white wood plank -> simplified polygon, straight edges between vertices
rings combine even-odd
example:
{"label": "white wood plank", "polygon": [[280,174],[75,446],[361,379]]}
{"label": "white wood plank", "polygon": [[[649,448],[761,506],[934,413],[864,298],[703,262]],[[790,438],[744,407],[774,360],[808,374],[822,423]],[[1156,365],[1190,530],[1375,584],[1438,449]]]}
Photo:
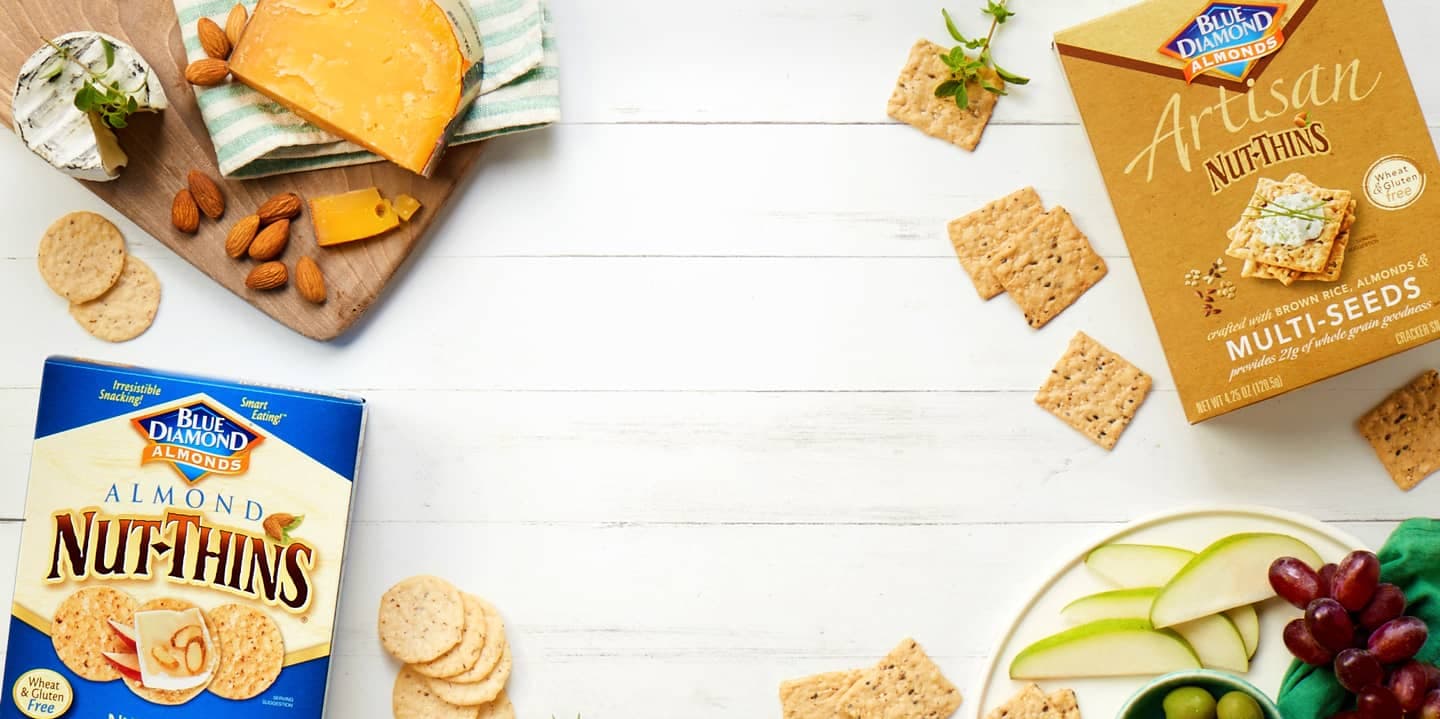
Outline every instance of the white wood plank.
{"label": "white wood plank", "polygon": [[[949,258],[723,259],[681,258],[460,259],[422,256],[393,291],[402,300],[383,304],[346,341],[324,344],[303,340],[215,286],[178,258],[161,254],[152,263],[167,289],[156,325],[140,339],[116,346],[92,339],[72,323],[62,300],[49,293],[29,260],[0,260],[0,306],[28,308],[10,321],[16,347],[0,356],[0,386],[35,386],[46,353],[94,356],[158,367],[204,368],[214,373],[316,387],[377,388],[576,390],[1034,390],[1075,331],[1083,329],[1156,376],[1159,388],[1173,387],[1129,262],[1111,260],[1111,275],[1043,331],[1030,330],[1009,298],[980,302],[958,264]],[[1337,386],[1387,392],[1440,357],[1440,345],[1432,345],[1347,376]]]}
{"label": "white wood plank", "polygon": [[[971,36],[988,29],[974,1],[939,3],[928,0],[732,0],[720,6],[695,2],[553,0],[564,73],[562,80],[566,117],[568,122],[886,122],[885,105],[910,46],[921,36],[950,45],[938,9],[947,5]],[[1074,122],[1078,116],[1051,47],[1054,32],[1133,4],[1133,0],[1012,0],[1019,15],[1001,31],[994,48],[1004,66],[1032,77],[1033,82],[1000,102],[994,119],[998,123]],[[1440,85],[1426,81],[1425,73],[1432,64],[1433,29],[1440,25],[1440,6],[1430,0],[1387,0],[1386,5],[1429,118],[1440,123]],[[1158,49],[1167,34],[1154,40]]]}
{"label": "white wood plank", "polygon": [[[510,688],[520,716],[604,719],[697,719],[775,716],[777,684],[787,677],[872,664],[903,638],[911,635],[923,642],[952,680],[968,691],[1014,608],[1052,570],[1115,525],[855,527],[616,527],[360,522],[354,526],[336,647],[330,717],[376,716],[374,708],[387,706],[395,664],[383,655],[374,634],[375,606],[388,584],[416,572],[437,573],[492,600],[504,614],[516,661]],[[1339,525],[1378,547],[1392,527],[1390,523],[1354,523]],[[18,524],[0,524],[0,570],[14,557]],[[0,594],[10,594],[13,571],[0,572]]]}
{"label": "white wood plank", "polygon": [[[924,525],[1120,521],[1177,507],[1225,501],[1283,507],[1328,520],[1400,519],[1440,499],[1440,482],[1430,482],[1408,495],[1395,488],[1367,445],[1352,429],[1352,420],[1378,400],[1375,392],[1323,388],[1282,399],[1200,428],[1186,428],[1173,392],[1154,395],[1114,453],[1106,453],[1032,404],[1029,392],[762,393],[377,391],[365,393],[373,405],[355,517],[369,522],[474,522],[529,525],[715,524],[736,526],[791,524]],[[35,390],[0,390],[0,416],[15,418],[0,428],[0,476],[18,478],[0,485],[0,519],[21,517]]]}

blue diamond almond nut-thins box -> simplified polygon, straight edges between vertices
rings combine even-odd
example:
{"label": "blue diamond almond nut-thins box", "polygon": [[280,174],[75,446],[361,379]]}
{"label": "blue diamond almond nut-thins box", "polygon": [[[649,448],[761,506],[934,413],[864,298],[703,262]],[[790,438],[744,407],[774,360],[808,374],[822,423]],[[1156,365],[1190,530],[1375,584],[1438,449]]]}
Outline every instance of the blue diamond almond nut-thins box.
{"label": "blue diamond almond nut-thins box", "polygon": [[1145,0],[1055,35],[1055,44],[1167,357],[1182,405],[1191,423],[1208,420],[1440,339],[1440,258],[1434,236],[1440,224],[1440,193],[1427,184],[1440,168],[1434,143],[1382,0]]}
{"label": "blue diamond almond nut-thins box", "polygon": [[144,719],[163,716],[319,719],[323,713],[351,501],[366,414],[365,403],[357,398],[216,380],[52,357],[44,367],[5,666],[0,719],[64,717]]}

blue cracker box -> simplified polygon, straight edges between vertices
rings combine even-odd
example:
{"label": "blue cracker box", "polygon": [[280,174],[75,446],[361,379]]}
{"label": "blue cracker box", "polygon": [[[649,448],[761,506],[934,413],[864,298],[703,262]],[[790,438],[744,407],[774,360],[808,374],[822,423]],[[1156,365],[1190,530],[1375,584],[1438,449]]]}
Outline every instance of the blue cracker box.
{"label": "blue cracker box", "polygon": [[44,369],[5,667],[0,719],[79,717],[86,719],[143,719],[166,716],[320,719],[323,712],[348,521],[367,408],[362,399],[195,377],[53,357]]}

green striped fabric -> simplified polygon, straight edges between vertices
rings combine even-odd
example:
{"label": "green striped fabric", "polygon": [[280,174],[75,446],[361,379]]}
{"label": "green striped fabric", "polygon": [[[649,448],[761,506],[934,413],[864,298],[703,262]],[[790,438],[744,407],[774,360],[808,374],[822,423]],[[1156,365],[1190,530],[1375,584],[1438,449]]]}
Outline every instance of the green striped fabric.
{"label": "green striped fabric", "polygon": [[[560,120],[558,65],[549,11],[542,0],[468,0],[484,43],[485,61],[480,95],[455,130],[451,144],[461,144],[545,127]],[[214,88],[196,88],[198,103],[214,146],[222,175],[240,179],[383,161],[378,156],[307,123],[287,109],[240,83],[232,82]],[[236,0],[174,0],[189,61],[206,57],[196,34],[196,21],[207,16],[222,24]],[[239,0],[252,9],[258,0]]]}

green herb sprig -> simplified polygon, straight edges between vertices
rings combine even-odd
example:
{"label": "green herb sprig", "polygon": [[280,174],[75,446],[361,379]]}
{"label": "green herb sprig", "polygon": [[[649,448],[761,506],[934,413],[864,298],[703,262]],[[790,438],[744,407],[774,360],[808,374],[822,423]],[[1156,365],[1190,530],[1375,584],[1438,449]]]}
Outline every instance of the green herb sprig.
{"label": "green herb sprig", "polygon": [[[1298,209],[1292,209],[1279,204],[1268,203],[1258,208],[1260,217],[1285,217],[1327,223],[1333,222],[1324,213],[1325,204],[1321,203],[1308,208]],[[1321,214],[1314,214],[1314,210],[1321,210]]]}
{"label": "green herb sprig", "polygon": [[46,82],[52,81],[60,75],[66,63],[72,64],[84,71],[87,78],[73,99],[74,106],[82,112],[95,114],[107,126],[118,129],[126,127],[130,116],[139,110],[138,102],[132,94],[121,89],[116,81],[106,79],[106,75],[115,64],[115,46],[105,38],[100,38],[105,57],[105,71],[98,73],[74,57],[69,51],[47,38],[46,42],[58,55],[51,65],[39,73],[39,78]]}
{"label": "green herb sprig", "polygon": [[[1030,79],[1008,71],[995,63],[991,47],[997,29],[1017,14],[1006,6],[1009,0],[988,0],[981,13],[992,18],[988,34],[983,38],[967,39],[959,30],[948,10],[941,9],[948,33],[959,44],[938,55],[951,71],[951,77],[938,85],[935,90],[936,97],[953,97],[959,108],[970,109],[969,84],[978,83],[984,91],[997,95],[1008,95],[1005,90],[992,84],[982,73],[983,68],[991,68],[1005,83],[1019,86],[1028,85]],[[979,51],[973,57],[968,51]]]}

